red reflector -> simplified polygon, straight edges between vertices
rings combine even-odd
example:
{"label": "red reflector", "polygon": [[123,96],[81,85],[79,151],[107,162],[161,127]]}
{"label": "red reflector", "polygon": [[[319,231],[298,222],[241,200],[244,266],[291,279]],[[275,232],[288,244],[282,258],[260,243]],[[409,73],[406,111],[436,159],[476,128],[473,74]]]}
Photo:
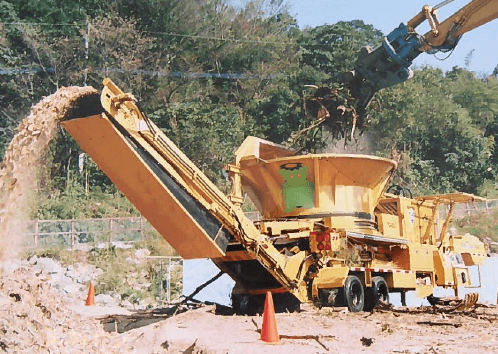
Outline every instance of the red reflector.
{"label": "red reflector", "polygon": [[321,243],[320,242],[317,246],[317,247],[319,250],[323,250],[324,249],[324,245]]}
{"label": "red reflector", "polygon": [[320,235],[317,235],[316,240],[318,242],[322,242],[324,238],[322,234],[318,234]]}
{"label": "red reflector", "polygon": [[325,243],[324,249],[327,250],[331,250],[331,244],[327,242],[328,243]]}

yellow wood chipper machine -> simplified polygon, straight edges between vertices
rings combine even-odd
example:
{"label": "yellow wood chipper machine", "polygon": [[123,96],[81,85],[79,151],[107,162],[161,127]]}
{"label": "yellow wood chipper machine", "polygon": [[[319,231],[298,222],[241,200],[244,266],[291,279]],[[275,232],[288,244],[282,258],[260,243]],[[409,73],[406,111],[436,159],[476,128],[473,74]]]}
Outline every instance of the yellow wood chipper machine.
{"label": "yellow wood chipper machine", "polygon": [[[397,164],[393,160],[365,155],[322,154],[301,155],[280,145],[254,137],[248,137],[236,151],[233,163],[226,168],[233,182],[231,195],[225,196],[188,158],[138,107],[133,95],[123,93],[111,80],[105,79],[99,105],[94,98],[82,100],[78,109],[61,124],[176,251],[185,259],[208,258],[236,281],[232,296],[233,307],[242,312],[261,308],[267,290],[274,293],[275,305],[293,308],[306,301],[319,306],[345,305],[352,311],[370,310],[381,300],[388,301],[389,293],[415,290],[420,298],[430,296],[436,286],[453,287],[472,286],[468,266],[483,264],[486,256],[486,246],[473,236],[451,234],[448,228],[451,212],[444,221],[439,218],[440,206],[449,206],[482,200],[474,195],[459,193],[411,198],[385,192]],[[245,195],[249,196],[261,214],[261,220],[251,221],[240,208]],[[88,117],[82,112],[93,112]]]}

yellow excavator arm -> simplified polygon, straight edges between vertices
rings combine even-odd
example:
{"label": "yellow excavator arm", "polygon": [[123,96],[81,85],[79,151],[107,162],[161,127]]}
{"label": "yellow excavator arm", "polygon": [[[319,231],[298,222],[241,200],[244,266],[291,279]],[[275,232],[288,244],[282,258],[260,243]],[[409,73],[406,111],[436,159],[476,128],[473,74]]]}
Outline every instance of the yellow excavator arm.
{"label": "yellow excavator arm", "polygon": [[423,7],[422,11],[410,20],[407,24],[409,30],[413,32],[417,26],[427,20],[432,29],[423,36],[424,39],[423,44],[418,50],[422,52],[429,52],[441,46],[455,45],[458,40],[463,34],[491,21],[498,17],[498,0],[475,0],[469,3],[444,21],[440,23],[438,19],[436,11],[443,6],[455,0],[448,0],[433,7],[427,5]]}
{"label": "yellow excavator arm", "polygon": [[[463,34],[491,21],[498,17],[498,0],[474,0],[469,3],[444,21],[439,23],[436,11],[443,6],[455,0],[447,0],[433,7],[427,5],[407,23],[402,23],[384,38],[382,45],[377,48],[365,47],[361,50],[353,71],[339,75],[338,80],[351,90],[352,95],[357,99],[356,109],[360,116],[364,115],[366,108],[376,92],[384,88],[406,81],[412,77],[413,73],[410,67],[414,59],[423,52],[431,53],[452,51]],[[427,20],[432,28],[423,36],[418,34],[414,29]]]}

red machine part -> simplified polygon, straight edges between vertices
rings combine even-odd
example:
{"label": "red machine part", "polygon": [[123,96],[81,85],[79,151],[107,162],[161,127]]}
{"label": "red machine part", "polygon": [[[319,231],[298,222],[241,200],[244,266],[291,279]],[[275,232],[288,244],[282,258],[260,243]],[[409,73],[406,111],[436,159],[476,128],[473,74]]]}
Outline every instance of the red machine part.
{"label": "red machine part", "polygon": [[311,231],[310,236],[315,239],[316,243],[316,247],[318,251],[327,250],[331,250],[331,247],[330,230],[325,230],[327,231],[312,232]]}

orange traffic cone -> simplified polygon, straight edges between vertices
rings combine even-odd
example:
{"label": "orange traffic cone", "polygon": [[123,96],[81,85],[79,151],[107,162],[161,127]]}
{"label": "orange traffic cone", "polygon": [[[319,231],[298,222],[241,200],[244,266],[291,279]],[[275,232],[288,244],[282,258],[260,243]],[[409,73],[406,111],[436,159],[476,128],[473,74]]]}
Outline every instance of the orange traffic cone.
{"label": "orange traffic cone", "polygon": [[94,305],[94,300],[95,290],[92,282],[90,282],[88,294],[86,302],[86,306],[90,306]]}
{"label": "orange traffic cone", "polygon": [[261,334],[261,340],[267,343],[272,343],[274,344],[279,343],[280,338],[278,334],[277,329],[275,314],[273,301],[271,292],[268,290],[266,297],[263,319]]}

